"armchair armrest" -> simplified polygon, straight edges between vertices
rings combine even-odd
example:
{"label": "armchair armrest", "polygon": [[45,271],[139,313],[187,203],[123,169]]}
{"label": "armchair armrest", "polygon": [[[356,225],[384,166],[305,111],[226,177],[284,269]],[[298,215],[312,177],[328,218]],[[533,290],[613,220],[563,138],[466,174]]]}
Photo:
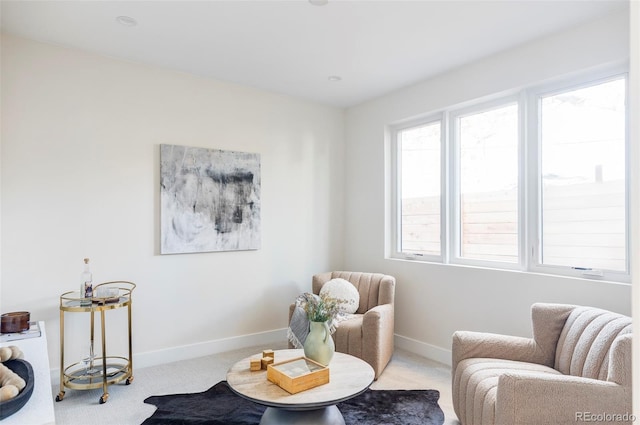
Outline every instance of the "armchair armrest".
{"label": "armchair armrest", "polygon": [[497,334],[466,331],[458,331],[454,333],[452,345],[452,365],[454,374],[457,364],[463,359],[476,357],[506,359],[540,364],[550,367],[554,367],[556,347],[567,318],[575,306],[562,304],[536,303],[531,307],[531,314],[533,338],[528,338]]}
{"label": "armchair armrest", "polygon": [[363,328],[368,330],[363,332],[365,335],[369,332],[373,332],[380,333],[383,328],[388,329],[393,333],[394,317],[394,308],[392,304],[383,304],[374,307],[365,312],[363,316]]}
{"label": "armchair armrest", "polygon": [[322,272],[324,273],[319,273],[313,276],[312,279],[312,292],[317,295],[319,295],[321,289],[324,284],[328,281],[332,279],[332,272]]}
{"label": "armchair armrest", "polygon": [[391,304],[382,304],[372,308],[364,313],[362,327],[362,358],[371,365],[376,373],[376,379],[389,361],[394,351],[394,306]]}
{"label": "armchair armrest", "polygon": [[288,320],[287,324],[289,324],[291,320],[293,313],[295,309],[296,304],[295,303],[291,303],[289,307]]}
{"label": "armchair armrest", "polygon": [[593,422],[593,415],[621,415],[613,419],[603,418],[599,423],[631,423],[631,419],[627,422],[623,415],[631,416],[631,388],[624,387],[613,382],[567,375],[542,374],[509,372],[500,376],[497,389],[495,423],[502,425],[533,425],[546,424],[565,425],[583,422]]}
{"label": "armchair armrest", "polygon": [[610,351],[609,366],[607,380],[628,387],[632,387],[632,334],[628,333],[617,337],[612,346]]}
{"label": "armchair armrest", "polygon": [[542,364],[543,357],[540,352],[535,341],[531,338],[527,338],[500,334],[466,331],[457,331],[453,334],[452,341],[452,369],[454,376],[457,365],[460,361],[469,358],[491,358],[511,360]]}

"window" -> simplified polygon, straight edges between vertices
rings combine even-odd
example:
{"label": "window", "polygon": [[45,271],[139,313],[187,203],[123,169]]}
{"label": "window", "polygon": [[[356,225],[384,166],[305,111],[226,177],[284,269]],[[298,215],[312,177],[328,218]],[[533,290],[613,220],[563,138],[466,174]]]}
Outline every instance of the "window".
{"label": "window", "polygon": [[626,124],[625,97],[626,87],[624,77],[613,80],[573,90],[540,96],[541,201],[542,242],[540,263],[550,265],[572,265],[576,267],[623,271],[627,269],[626,222],[626,199],[625,134]]}
{"label": "window", "polygon": [[626,73],[611,74],[531,88],[506,97],[445,110],[431,118],[392,128],[392,175],[395,201],[392,228],[392,257],[473,265],[622,281],[629,281],[629,253],[627,144]]}
{"label": "window", "polygon": [[459,213],[460,251],[457,256],[470,259],[512,262],[518,263],[518,104],[509,104],[488,110],[457,117],[456,122],[458,149],[456,155],[459,161],[458,173],[459,191]]}
{"label": "window", "polygon": [[441,151],[441,124],[439,120],[427,124],[405,129],[398,132],[398,148],[401,166],[399,191],[400,195],[400,215],[402,225],[399,240],[399,250],[403,252],[424,255],[441,256],[441,250],[440,230],[441,226],[441,169],[440,165]]}

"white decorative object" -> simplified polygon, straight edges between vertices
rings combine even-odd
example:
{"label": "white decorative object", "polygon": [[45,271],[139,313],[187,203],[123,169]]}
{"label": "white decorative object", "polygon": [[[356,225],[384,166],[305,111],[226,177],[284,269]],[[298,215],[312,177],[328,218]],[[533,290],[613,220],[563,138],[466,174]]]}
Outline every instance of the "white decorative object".
{"label": "white decorative object", "polygon": [[161,225],[161,253],[166,254],[242,250],[254,250],[260,248],[260,189],[261,185],[260,170],[260,155],[253,153],[227,151],[172,145],[160,145]]}
{"label": "white decorative object", "polygon": [[359,306],[359,295],[358,291],[353,284],[346,280],[339,278],[335,278],[325,283],[321,288],[320,295],[324,295],[341,301],[340,306],[341,310],[346,313],[352,314],[356,312]]}

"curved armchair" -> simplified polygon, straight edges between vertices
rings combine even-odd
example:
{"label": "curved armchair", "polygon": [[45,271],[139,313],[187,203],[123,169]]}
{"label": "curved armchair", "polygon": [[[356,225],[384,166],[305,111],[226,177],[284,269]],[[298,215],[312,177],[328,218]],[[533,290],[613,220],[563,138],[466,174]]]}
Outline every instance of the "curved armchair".
{"label": "curved armchair", "polygon": [[[354,317],[341,322],[333,335],[336,351],[349,354],[362,359],[371,365],[375,373],[375,380],[380,375],[390,360],[394,350],[394,312],[395,278],[385,274],[339,271],[315,274],[312,279],[312,292],[318,295],[324,283],[335,278],[342,278],[353,284],[358,290],[360,298],[359,306]],[[291,304],[289,315],[290,320],[295,305]]]}
{"label": "curved armchair", "polygon": [[600,424],[632,423],[631,396],[631,318],[597,308],[557,304],[536,303],[532,307],[533,338],[526,338],[486,333],[459,331],[454,333],[452,347],[452,387],[455,412],[463,425],[529,425],[552,424],[557,425],[593,422]]}

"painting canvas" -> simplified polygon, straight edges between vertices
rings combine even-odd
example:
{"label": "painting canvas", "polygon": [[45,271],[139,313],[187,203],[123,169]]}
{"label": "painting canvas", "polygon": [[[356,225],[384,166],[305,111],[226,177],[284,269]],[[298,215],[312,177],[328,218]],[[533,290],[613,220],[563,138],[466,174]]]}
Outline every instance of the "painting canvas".
{"label": "painting canvas", "polygon": [[161,254],[167,254],[260,249],[260,158],[259,154],[172,145],[160,145],[161,211]]}

